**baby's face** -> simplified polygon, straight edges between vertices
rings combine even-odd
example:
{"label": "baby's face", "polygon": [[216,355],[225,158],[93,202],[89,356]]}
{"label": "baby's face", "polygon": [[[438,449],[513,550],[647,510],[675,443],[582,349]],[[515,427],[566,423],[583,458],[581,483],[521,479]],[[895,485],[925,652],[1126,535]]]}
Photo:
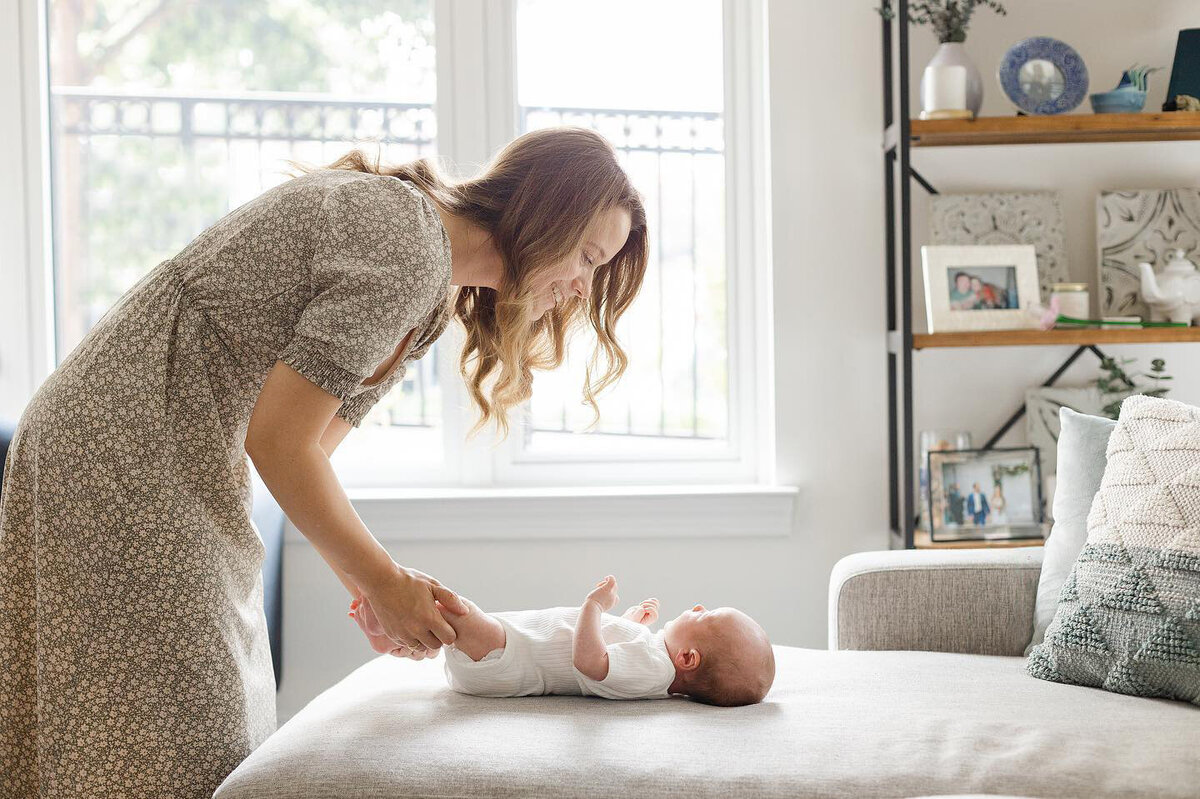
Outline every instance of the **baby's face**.
{"label": "baby's face", "polygon": [[685,650],[696,647],[702,651],[706,648],[706,644],[718,636],[728,641],[736,642],[748,636],[752,636],[757,626],[750,617],[734,608],[723,607],[710,610],[698,603],[691,609],[682,613],[664,625],[664,639],[670,651]]}
{"label": "baby's face", "polygon": [[711,611],[707,610],[703,605],[697,604],[691,609],[682,613],[664,625],[664,639],[670,649],[690,648],[705,637],[704,633],[712,629],[712,621],[715,615],[719,617],[720,612],[729,609],[721,608]]}

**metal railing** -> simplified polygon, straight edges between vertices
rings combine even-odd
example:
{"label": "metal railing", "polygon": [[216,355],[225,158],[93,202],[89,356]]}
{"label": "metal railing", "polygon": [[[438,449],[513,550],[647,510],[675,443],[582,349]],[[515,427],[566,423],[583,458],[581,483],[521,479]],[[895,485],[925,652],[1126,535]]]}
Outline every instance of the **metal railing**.
{"label": "metal railing", "polygon": [[[384,161],[405,161],[436,152],[436,116],[432,105],[364,99],[342,99],[281,92],[230,93],[114,92],[81,87],[53,87],[51,93],[59,192],[55,194],[60,236],[75,237],[56,249],[60,301],[75,302],[73,292],[93,299],[93,306],[71,308],[76,318],[64,325],[67,337],[81,337],[104,309],[163,252],[175,252],[229,209],[280,181],[283,158],[326,163],[356,144],[378,142]],[[521,131],[562,123],[594,128],[613,143],[634,180],[644,191],[655,230],[648,283],[657,307],[642,314],[657,321],[659,397],[658,422],[636,422],[633,398],[602,400],[606,422],[600,435],[702,438],[721,437],[701,430],[700,283],[697,273],[697,202],[724,204],[724,197],[697,196],[696,162],[707,158],[710,171],[724,158],[723,117],[718,113],[571,108],[521,107]],[[198,201],[174,230],[154,241],[129,242],[121,281],[113,276],[88,231],[98,223],[122,230],[129,207],[106,212],[91,201],[93,175],[120,180],[173,171],[178,189],[216,198],[206,208]],[[428,427],[441,423],[436,341],[428,358],[411,366],[403,381],[367,416],[370,424]],[[665,264],[675,276],[691,273],[690,365],[675,346],[669,363],[665,351],[668,294]],[[665,158],[680,172],[679,159],[690,159],[689,212],[664,207]],[[120,142],[166,140],[168,146],[141,163],[123,164]],[[570,429],[566,398],[557,424],[542,413],[530,432],[564,432]],[[156,214],[151,190],[145,199],[147,216]],[[685,407],[683,422],[668,420],[668,404],[673,414]],[[708,331],[725,343],[724,316],[719,331]],[[650,342],[636,342],[643,352]]]}
{"label": "metal railing", "polygon": [[[644,312],[648,300],[656,304],[659,393],[661,397],[657,429],[635,429],[633,418],[637,397],[624,398],[625,429],[598,429],[599,434],[698,439],[724,437],[700,432],[700,334],[697,223],[697,202],[702,201],[724,204],[724,197],[698,197],[696,182],[697,160],[707,159],[724,164],[724,116],[717,112],[641,110],[634,109],[524,106],[520,108],[520,132],[554,125],[577,125],[597,130],[612,143],[635,184],[643,193],[652,230],[652,252],[647,278],[654,291],[638,300]],[[665,261],[687,261],[692,277],[690,355],[684,379],[691,389],[687,396],[671,395],[668,383],[674,371],[679,379],[679,364],[665,361],[667,306],[669,296]],[[690,174],[687,222],[680,224],[666,213],[664,185],[664,158],[687,159]],[[676,424],[673,428],[667,420],[668,396],[676,403],[690,403],[690,428]],[[544,415],[532,428],[532,432],[566,432],[570,430],[565,402],[558,424],[552,427]],[[724,341],[725,330],[723,325],[718,336]],[[614,410],[611,403],[604,409],[610,413]]]}

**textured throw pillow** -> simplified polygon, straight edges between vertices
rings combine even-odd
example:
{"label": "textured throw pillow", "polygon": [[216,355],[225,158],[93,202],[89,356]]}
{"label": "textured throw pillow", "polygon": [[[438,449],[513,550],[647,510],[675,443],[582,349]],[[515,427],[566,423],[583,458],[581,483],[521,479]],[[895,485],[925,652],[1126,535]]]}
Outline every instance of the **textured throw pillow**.
{"label": "textured throw pillow", "polygon": [[1106,448],[1116,420],[1084,414],[1063,406],[1059,411],[1060,430],[1057,445],[1057,477],[1053,500],[1053,526],[1045,545],[1035,604],[1032,638],[1024,653],[1027,657],[1034,646],[1040,644],[1057,608],[1060,591],[1087,538],[1087,519],[1094,498],[1100,486],[1106,463]]}
{"label": "textured throw pillow", "polygon": [[1041,644],[1034,647],[1027,663],[1028,673],[1037,678],[1102,688],[1125,694],[1166,697],[1200,705],[1200,409],[1170,400],[1135,395],[1125,400],[1107,447],[1107,465],[1088,518],[1088,538],[1060,593],[1059,606]]}

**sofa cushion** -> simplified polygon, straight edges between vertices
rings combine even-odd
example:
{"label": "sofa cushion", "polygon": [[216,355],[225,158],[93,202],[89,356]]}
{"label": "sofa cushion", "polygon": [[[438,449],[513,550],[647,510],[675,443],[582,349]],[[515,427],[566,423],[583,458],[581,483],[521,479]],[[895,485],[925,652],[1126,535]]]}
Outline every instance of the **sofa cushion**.
{"label": "sofa cushion", "polygon": [[1098,491],[1105,468],[1107,444],[1116,421],[1080,413],[1064,406],[1059,410],[1060,430],[1057,447],[1058,470],[1053,500],[1053,527],[1045,543],[1043,561],[1037,589],[1032,637],[1024,652],[1027,656],[1035,645],[1040,644],[1058,606],[1059,593],[1087,538],[1087,518],[1095,495]]}
{"label": "sofa cushion", "polygon": [[384,656],[372,660],[312,701],[241,764],[216,792],[215,799],[362,797],[863,797],[987,793],[1023,796],[1193,797],[1200,773],[1194,747],[1200,709],[1174,701],[1141,699],[1028,678],[1022,658],[921,652],[811,650],[776,646],[777,680],[763,704],[722,709],[680,699],[621,701],[579,697],[478,698],[455,693],[447,688],[440,658],[415,662]]}
{"label": "sofa cushion", "polygon": [[1163,696],[1200,704],[1200,409],[1172,400],[1141,396],[1125,399],[1107,447],[1107,465],[1088,518],[1088,538],[1060,593],[1060,604],[1041,644],[1033,648],[1028,661],[1029,673],[1042,679],[1086,685],[1139,696]]}

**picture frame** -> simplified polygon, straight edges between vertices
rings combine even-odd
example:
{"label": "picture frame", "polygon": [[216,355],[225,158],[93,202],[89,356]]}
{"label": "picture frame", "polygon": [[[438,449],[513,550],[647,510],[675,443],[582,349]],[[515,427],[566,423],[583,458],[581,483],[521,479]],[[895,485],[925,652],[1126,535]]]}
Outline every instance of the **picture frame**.
{"label": "picture frame", "polygon": [[950,541],[1041,540],[1045,538],[1041,472],[1038,448],[1034,447],[957,450],[931,450],[928,455],[930,525],[930,539],[933,543]]}
{"label": "picture frame", "polygon": [[965,331],[1030,329],[1037,328],[1037,319],[1030,314],[1031,307],[1040,300],[1036,250],[1033,245],[926,245],[921,247],[928,333]]}

